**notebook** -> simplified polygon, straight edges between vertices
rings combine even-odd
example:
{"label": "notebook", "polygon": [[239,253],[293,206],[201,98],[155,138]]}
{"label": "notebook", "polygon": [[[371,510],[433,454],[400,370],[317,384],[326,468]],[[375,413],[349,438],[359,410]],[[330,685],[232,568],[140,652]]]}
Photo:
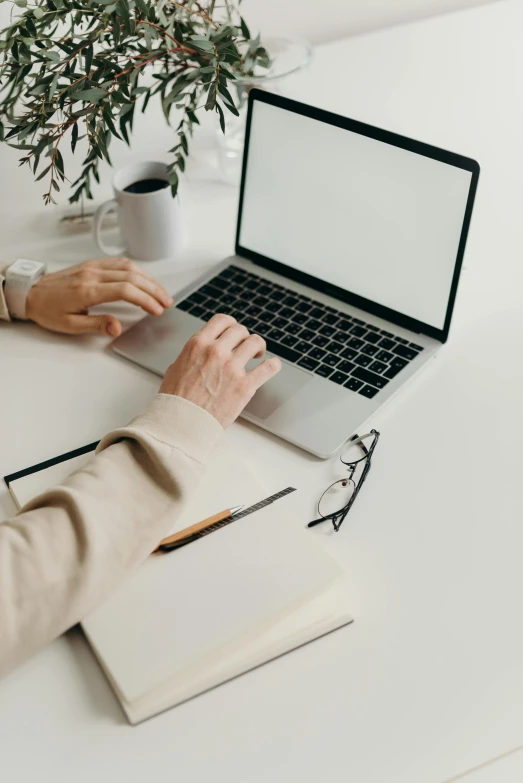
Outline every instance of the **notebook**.
{"label": "notebook", "polygon": [[[273,503],[198,540],[172,552],[153,554],[105,603],[82,621],[82,628],[130,722],[136,724],[353,621],[347,610],[341,568],[319,545],[292,510],[297,493],[290,493]],[[193,499],[173,523],[173,533],[235,504],[254,505],[269,494],[245,463],[226,443],[221,442]],[[38,494],[61,481],[92,458],[95,444],[4,478],[19,508]]]}

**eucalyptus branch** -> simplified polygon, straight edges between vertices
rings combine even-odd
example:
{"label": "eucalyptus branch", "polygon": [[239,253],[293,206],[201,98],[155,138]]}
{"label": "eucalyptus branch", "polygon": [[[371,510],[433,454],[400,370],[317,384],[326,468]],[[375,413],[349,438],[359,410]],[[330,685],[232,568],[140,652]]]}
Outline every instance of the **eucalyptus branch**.
{"label": "eucalyptus branch", "polygon": [[[169,167],[173,196],[177,192],[180,175],[184,172],[199,107],[217,113],[221,128],[225,132],[225,111],[239,115],[229,85],[239,76],[249,76],[257,66],[268,66],[268,56],[258,37],[253,39],[239,11],[240,0],[228,0],[220,7],[212,0],[37,0],[29,5],[27,0],[6,0],[21,11],[2,32],[0,43],[0,139],[22,152],[20,163],[30,165],[37,180],[49,177],[49,186],[43,197],[46,203],[51,203],[66,179],[60,145],[67,136],[74,154],[79,141],[87,148],[80,175],[73,185],[70,201],[92,197],[92,183],[99,180],[98,168],[100,160],[110,161],[109,150],[111,139],[115,136],[129,144],[138,102],[143,113],[152,99],[160,99],[165,119],[170,123],[173,106],[177,111],[177,142],[170,152],[173,157]],[[142,84],[142,75],[151,68],[153,79]]]}

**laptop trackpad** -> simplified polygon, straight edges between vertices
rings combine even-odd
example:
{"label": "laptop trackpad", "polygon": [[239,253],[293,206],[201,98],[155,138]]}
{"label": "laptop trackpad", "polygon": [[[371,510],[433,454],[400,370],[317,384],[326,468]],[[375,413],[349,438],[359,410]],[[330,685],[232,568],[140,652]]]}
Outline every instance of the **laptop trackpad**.
{"label": "laptop trackpad", "polygon": [[[285,403],[308,383],[313,379],[310,375],[296,367],[283,363],[281,371],[263,386],[258,391],[248,404],[245,410],[252,415],[262,420],[267,418],[278,408]],[[248,364],[247,370],[250,370],[261,361],[253,361]]]}

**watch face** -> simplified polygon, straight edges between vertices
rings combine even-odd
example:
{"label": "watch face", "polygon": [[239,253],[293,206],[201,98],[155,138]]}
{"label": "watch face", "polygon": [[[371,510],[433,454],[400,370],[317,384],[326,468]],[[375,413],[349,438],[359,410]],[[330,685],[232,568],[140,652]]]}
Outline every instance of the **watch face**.
{"label": "watch face", "polygon": [[30,277],[36,274],[45,272],[45,265],[41,262],[29,259],[19,258],[9,267],[9,271],[13,273],[22,275],[26,277]]}

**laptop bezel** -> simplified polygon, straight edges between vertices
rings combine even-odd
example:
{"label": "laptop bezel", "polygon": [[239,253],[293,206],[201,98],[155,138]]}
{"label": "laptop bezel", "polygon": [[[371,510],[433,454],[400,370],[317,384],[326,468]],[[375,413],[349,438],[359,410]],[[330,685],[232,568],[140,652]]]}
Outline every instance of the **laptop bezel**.
{"label": "laptop bezel", "polygon": [[[352,119],[258,89],[252,89],[249,95],[237,222],[235,246],[236,254],[245,257],[258,265],[365,311],[371,314],[414,332],[426,335],[445,343],[449,333],[470,224],[480,171],[479,164],[473,159]],[[240,243],[241,226],[253,109],[255,100],[354,132],[470,172],[471,179],[443,329],[439,329],[351,292],[244,247]]]}

